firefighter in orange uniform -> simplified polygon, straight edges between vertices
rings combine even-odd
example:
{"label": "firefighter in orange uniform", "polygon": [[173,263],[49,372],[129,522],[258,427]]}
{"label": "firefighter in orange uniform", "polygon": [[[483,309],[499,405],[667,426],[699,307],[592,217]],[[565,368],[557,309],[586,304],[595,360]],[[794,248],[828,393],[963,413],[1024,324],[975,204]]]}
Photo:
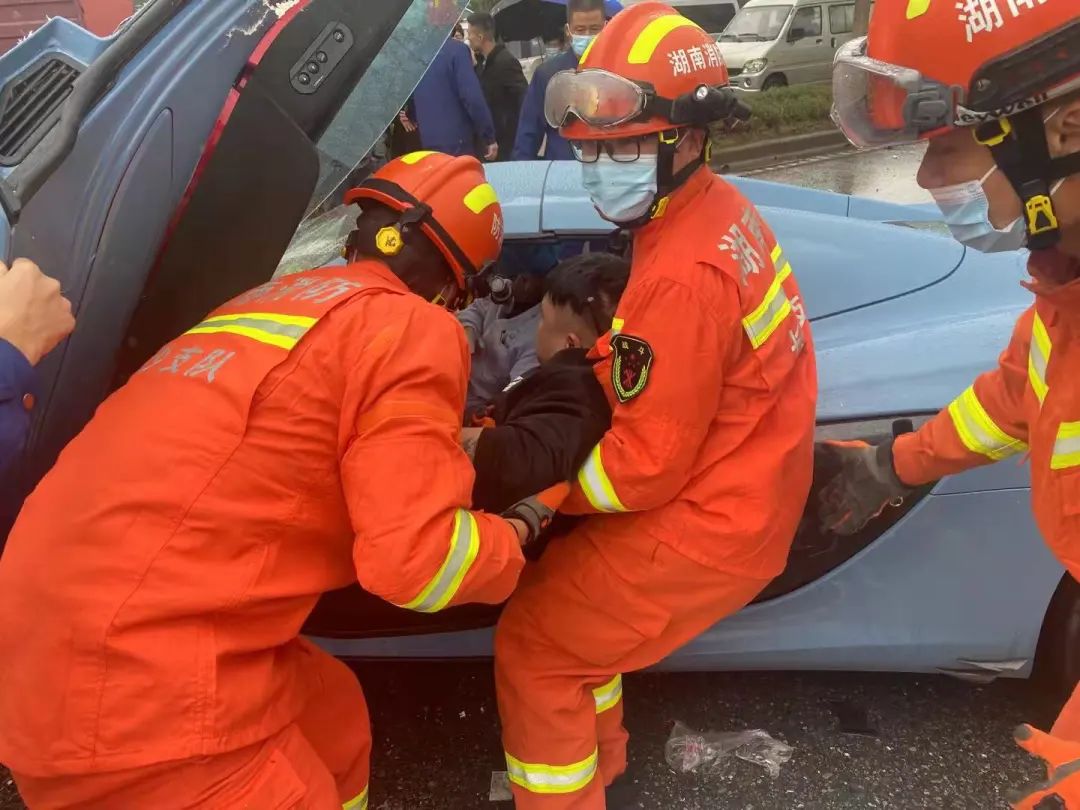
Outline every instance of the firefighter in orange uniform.
{"label": "firefighter in orange uniform", "polygon": [[583,166],[584,183],[602,216],[633,231],[633,267],[611,331],[593,351],[598,376],[613,406],[613,425],[587,460],[562,511],[590,516],[572,534],[554,541],[540,562],[526,571],[496,630],[496,681],[508,771],[518,808],[604,808],[607,787],[626,769],[626,733],[622,724],[622,673],[650,666],[751,601],[784,567],[811,483],[816,387],[812,338],[789,258],[753,205],[706,166],[707,125],[745,112],[732,93],[718,47],[702,29],[664,4],[646,1],[617,15],[582,58],[579,70],[554,76],[546,100],[548,122],[561,128]]}
{"label": "firefighter in orange uniform", "polygon": [[349,669],[298,635],[320,594],[355,581],[393,604],[428,613],[466,602],[498,603],[511,594],[523,565],[521,545],[538,527],[528,503],[517,520],[467,511],[474,472],[458,441],[468,374],[468,354],[463,330],[442,305],[452,305],[469,276],[497,257],[502,243],[502,209],[477,160],[430,153],[414,153],[388,165],[346,198],[363,209],[346,251],[350,264],[285,276],[243,294],[167,345],[102,406],[26,503],[0,564],[0,752],[30,808],[366,808],[371,737],[362,690]]}
{"label": "firefighter in orange uniform", "polygon": [[[1080,361],[1080,186],[1073,178],[1080,170],[1080,14],[1071,0],[1048,0],[958,4],[926,0],[877,0],[868,37],[853,41],[839,52],[833,77],[838,122],[852,141],[863,146],[929,139],[918,182],[932,193],[956,239],[986,253],[1030,247],[1029,269],[1035,304],[1021,316],[997,369],[981,376],[947,408],[920,429],[874,448],[858,443],[825,445],[843,470],[825,489],[823,511],[827,528],[851,534],[911,488],[977,466],[1029,453],[1035,518],[1048,544],[1074,577],[1080,577],[1080,476],[1080,382],[1072,367]],[[1049,763],[1049,780],[1017,799],[1016,808],[1080,808],[1080,689],[1064,708],[1050,735],[1024,725],[1016,732],[1019,745]]]}

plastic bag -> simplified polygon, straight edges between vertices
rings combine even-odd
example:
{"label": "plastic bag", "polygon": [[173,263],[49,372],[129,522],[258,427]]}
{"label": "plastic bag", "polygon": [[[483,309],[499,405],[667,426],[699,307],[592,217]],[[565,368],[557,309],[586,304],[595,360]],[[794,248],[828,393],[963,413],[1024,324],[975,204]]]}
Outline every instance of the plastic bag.
{"label": "plastic bag", "polygon": [[789,761],[793,753],[793,748],[773,738],[763,730],[751,730],[736,732],[699,734],[680,722],[676,722],[665,746],[665,758],[670,767],[677,773],[690,773],[702,768],[713,771],[725,759],[733,753],[738,758],[765,768],[773,779],[779,776],[781,766]]}

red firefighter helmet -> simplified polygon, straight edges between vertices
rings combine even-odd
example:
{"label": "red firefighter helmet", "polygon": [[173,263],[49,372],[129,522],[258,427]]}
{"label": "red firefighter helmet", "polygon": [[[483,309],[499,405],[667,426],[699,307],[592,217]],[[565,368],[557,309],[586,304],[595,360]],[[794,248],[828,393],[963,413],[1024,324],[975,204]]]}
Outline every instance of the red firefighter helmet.
{"label": "red firefighter helmet", "polygon": [[834,73],[834,117],[849,139],[860,147],[932,137],[955,127],[972,126],[1007,118],[1080,88],[1080,14],[1075,0],[876,0],[868,36],[848,43],[837,54]]}
{"label": "red firefighter helmet", "polygon": [[[346,204],[374,201],[403,214],[402,223],[416,224],[437,247],[452,268],[459,286],[464,289],[468,278],[481,272],[498,258],[503,242],[503,215],[496,192],[488,182],[481,164],[473,157],[452,157],[438,152],[422,151],[409,154],[388,163],[357,187],[345,195]],[[376,237],[376,248],[386,256],[396,255],[403,247],[400,229],[386,228]]]}
{"label": "red firefighter helmet", "polygon": [[584,53],[577,71],[556,74],[549,84],[545,101],[545,112],[549,125],[561,128],[561,134],[569,140],[621,139],[665,131],[680,126],[701,126],[733,116],[749,114],[727,87],[730,77],[716,41],[696,24],[662,2],[643,2],[618,13]]}

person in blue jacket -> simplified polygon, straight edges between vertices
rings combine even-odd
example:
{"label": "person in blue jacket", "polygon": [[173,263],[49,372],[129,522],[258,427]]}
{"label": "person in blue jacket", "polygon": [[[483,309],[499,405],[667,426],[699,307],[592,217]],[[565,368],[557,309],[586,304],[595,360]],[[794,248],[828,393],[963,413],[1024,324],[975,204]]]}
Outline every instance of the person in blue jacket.
{"label": "person in blue jacket", "polygon": [[10,269],[0,261],[0,474],[12,465],[24,448],[36,402],[33,367],[66,336],[74,329],[74,322],[70,303],[61,294],[60,284],[42,273],[36,264],[26,259],[17,259]]}
{"label": "person in blue jacket", "polygon": [[[494,123],[473,64],[469,46],[454,38],[449,38],[436,56],[417,88],[413,99],[421,141],[425,150],[437,151],[456,156],[471,155],[494,161],[498,153]],[[481,146],[479,156],[477,146]]]}
{"label": "person in blue jacket", "polygon": [[573,156],[569,145],[557,130],[547,125],[544,113],[544,100],[549,81],[558,72],[577,69],[581,57],[590,43],[606,26],[604,0],[567,0],[567,31],[571,38],[572,49],[547,59],[535,71],[524,101],[512,155],[512,160],[535,160],[541,157],[547,160],[571,160]]}

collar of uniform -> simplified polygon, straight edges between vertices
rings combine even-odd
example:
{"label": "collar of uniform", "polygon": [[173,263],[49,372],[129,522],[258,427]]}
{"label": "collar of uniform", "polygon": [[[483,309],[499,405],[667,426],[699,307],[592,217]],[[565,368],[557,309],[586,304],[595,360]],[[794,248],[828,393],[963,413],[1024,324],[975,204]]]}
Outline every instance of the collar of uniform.
{"label": "collar of uniform", "polygon": [[1024,286],[1051,305],[1054,313],[1051,317],[1055,320],[1058,313],[1067,316],[1080,316],[1080,260],[1054,249],[1033,252],[1029,259],[1028,270],[1032,278],[1031,282],[1025,282]]}
{"label": "collar of uniform", "polygon": [[650,236],[662,230],[664,223],[676,217],[685,209],[691,206],[712,182],[715,175],[707,166],[702,166],[678,189],[667,198],[666,204],[662,202],[658,211],[658,216],[638,231],[636,237]]}

